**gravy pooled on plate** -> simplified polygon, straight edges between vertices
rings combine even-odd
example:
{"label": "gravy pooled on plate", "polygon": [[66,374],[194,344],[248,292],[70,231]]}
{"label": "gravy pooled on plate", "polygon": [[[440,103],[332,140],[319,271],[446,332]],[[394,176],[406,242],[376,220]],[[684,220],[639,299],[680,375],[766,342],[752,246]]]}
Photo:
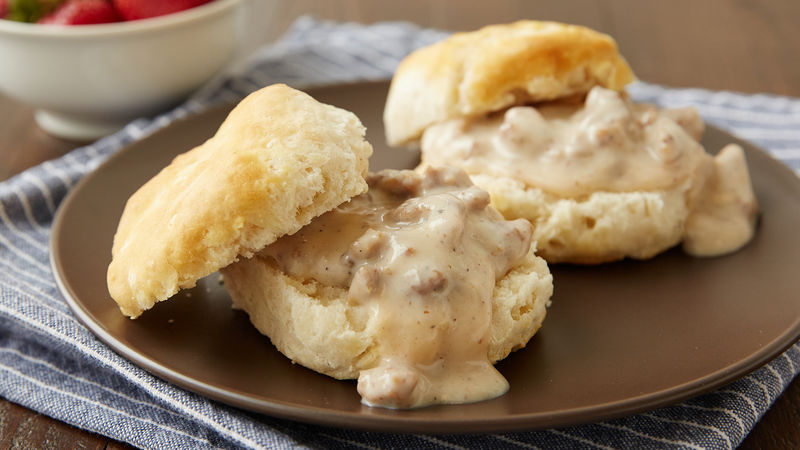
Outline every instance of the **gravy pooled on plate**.
{"label": "gravy pooled on plate", "polygon": [[375,316],[369,323],[382,357],[377,366],[361,371],[358,380],[358,390],[365,404],[394,408],[411,408],[434,404],[449,404],[479,401],[500,396],[508,390],[508,383],[493,366],[488,356],[493,291],[496,281],[527,256],[531,245],[532,228],[527,220],[506,221],[489,203],[489,194],[472,184],[465,172],[452,168],[429,168],[424,176],[412,171],[384,171],[368,176],[369,191],[319,217],[295,234],[283,237],[260,252],[258,257],[272,259],[283,272],[299,280],[310,280],[347,289],[350,304],[363,306]]}

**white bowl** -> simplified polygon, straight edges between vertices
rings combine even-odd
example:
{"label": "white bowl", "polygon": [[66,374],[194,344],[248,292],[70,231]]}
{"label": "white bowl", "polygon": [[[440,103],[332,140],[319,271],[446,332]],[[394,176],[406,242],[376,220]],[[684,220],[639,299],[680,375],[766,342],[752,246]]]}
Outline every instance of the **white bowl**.
{"label": "white bowl", "polygon": [[237,10],[240,0],[216,0],[209,3],[181,12],[145,20],[85,26],[49,26],[0,20],[0,89],[5,95],[36,108],[35,117],[38,124],[49,133],[71,139],[94,139],[114,132],[133,119],[153,114],[177,103],[221,70],[233,55],[237,42]]}

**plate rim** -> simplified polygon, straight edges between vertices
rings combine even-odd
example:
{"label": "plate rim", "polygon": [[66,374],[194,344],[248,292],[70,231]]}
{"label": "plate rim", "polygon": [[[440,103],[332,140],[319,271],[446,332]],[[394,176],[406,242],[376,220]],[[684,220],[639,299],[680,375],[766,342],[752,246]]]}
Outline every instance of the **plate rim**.
{"label": "plate rim", "polygon": [[[368,431],[437,434],[469,434],[490,432],[527,431],[605,421],[675,404],[719,388],[747,375],[780,356],[800,339],[800,316],[780,335],[754,353],[732,365],[679,385],[619,401],[583,407],[547,412],[511,414],[502,418],[462,418],[438,419],[405,417],[400,414],[386,415],[366,415],[357,412],[335,411],[308,405],[296,405],[278,401],[261,400],[203,382],[168,367],[138,352],[116,338],[95,320],[67,283],[62,264],[55,254],[61,240],[62,223],[71,205],[95,176],[143,140],[148,140],[170,132],[174,125],[196,120],[202,116],[217,114],[235,107],[231,102],[215,105],[197,113],[178,118],[141,139],[127,144],[81,178],[61,202],[53,219],[48,249],[50,266],[58,289],[77,318],[97,337],[114,351],[141,368],[169,383],[228,405],[280,418],[321,425]],[[726,134],[733,142],[744,143],[754,151],[797,178],[790,168],[757,145],[739,138],[714,125],[706,124],[706,128]],[[305,88],[309,92],[346,86],[388,84],[388,81],[365,81],[361,82],[328,84]],[[459,405],[448,405],[448,409]]]}

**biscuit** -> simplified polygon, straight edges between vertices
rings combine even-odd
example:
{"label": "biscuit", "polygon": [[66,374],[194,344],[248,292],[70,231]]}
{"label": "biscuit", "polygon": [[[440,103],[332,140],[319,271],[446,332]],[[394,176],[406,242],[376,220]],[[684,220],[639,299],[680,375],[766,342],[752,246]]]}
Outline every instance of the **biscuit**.
{"label": "biscuit", "polygon": [[405,408],[478,401],[502,395],[509,385],[492,364],[525,345],[542,324],[552,291],[552,277],[544,260],[535,255],[531,224],[525,220],[507,220],[490,205],[489,194],[474,185],[464,171],[451,167],[431,167],[420,173],[409,170],[386,170],[368,175],[369,191],[317,218],[292,236],[284,236],[249,259],[243,259],[220,270],[235,307],[242,308],[259,331],[268,336],[277,349],[293,361],[321,373],[340,379],[358,378],[358,391],[366,405]]}
{"label": "biscuit", "polygon": [[[356,305],[349,301],[347,288],[325,285],[313,280],[299,280],[283,273],[271,260],[257,256],[239,261],[221,270],[226,288],[231,295],[235,306],[245,311],[256,328],[270,339],[277,349],[293,361],[318,372],[340,379],[357,379],[360,371],[376,366],[381,358],[381,350],[375,341],[370,321],[373,316],[366,305]],[[524,259],[503,277],[497,280],[493,291],[489,351],[489,361],[495,362],[504,358],[512,351],[523,347],[542,325],[553,290],[552,276],[544,260],[533,253],[536,248],[532,247]]]}
{"label": "biscuit", "polygon": [[544,101],[588,92],[594,85],[619,90],[635,79],[631,69],[619,53],[615,42],[610,36],[583,27],[552,22],[520,21],[512,24],[487,26],[475,32],[457,33],[443,41],[415,51],[401,62],[392,81],[384,112],[384,119],[387,141],[390,145],[407,145],[415,142],[427,126],[452,117],[480,115],[516,104]]}
{"label": "biscuit", "polygon": [[133,318],[182,289],[194,286],[197,280],[243,257],[248,257],[280,236],[296,231],[316,217],[368,189],[365,180],[372,148],[364,139],[365,129],[354,114],[329,105],[321,104],[306,94],[282,85],[273,85],[252,93],[234,108],[214,136],[199,146],[181,155],[132,195],[125,206],[113,243],[112,258],[107,274],[109,292],[124,314]]}
{"label": "biscuit", "polygon": [[629,257],[637,259],[647,259],[681,242],[689,211],[685,197],[689,184],[685,183],[677,189],[618,193],[614,192],[596,192],[584,198],[573,199],[557,197],[538,188],[528,186],[516,180],[478,174],[470,176],[475,184],[487,190],[492,198],[492,204],[507,218],[528,218],[534,225],[533,239],[537,242],[539,255],[550,263],[567,262],[585,264],[595,264],[613,261]]}
{"label": "biscuit", "polygon": [[648,259],[679,244],[686,253],[698,257],[717,256],[737,251],[751,240],[755,232],[755,220],[758,210],[742,148],[737,145],[728,145],[709,161],[708,180],[688,179],[673,189],[626,192],[596,192],[582,198],[565,198],[556,196],[508,177],[498,177],[482,174],[471,174],[473,182],[489,192],[493,204],[507,219],[526,218],[534,225],[533,238],[538,244],[538,254],[549,263],[599,264],[627,258]]}
{"label": "biscuit", "polygon": [[582,27],[546,22],[523,21],[460,34],[412,53],[397,67],[383,111],[388,143],[403,146],[420,141],[421,167],[451,165],[464,169],[477,185],[490,192],[492,203],[507,219],[523,218],[532,221],[539,252],[547,261],[593,264],[626,258],[646,259],[684,241],[684,249],[694,256],[714,256],[736,251],[749,241],[754,232],[757,203],[748,177],[746,162],[740,150],[723,151],[728,156],[714,158],[699,144],[705,126],[694,108],[659,109],[652,105],[633,103],[623,89],[635,77],[610,37]]}

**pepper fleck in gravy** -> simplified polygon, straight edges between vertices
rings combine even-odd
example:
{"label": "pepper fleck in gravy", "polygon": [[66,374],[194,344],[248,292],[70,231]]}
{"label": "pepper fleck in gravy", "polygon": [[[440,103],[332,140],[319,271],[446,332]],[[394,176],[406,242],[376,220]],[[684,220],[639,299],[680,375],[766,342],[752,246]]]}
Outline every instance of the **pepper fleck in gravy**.
{"label": "pepper fleck in gravy", "polygon": [[411,171],[384,171],[368,176],[369,191],[319,218],[293,235],[283,237],[262,251],[259,256],[271,258],[287,274],[301,280],[313,279],[327,285],[348,288],[348,302],[367,306],[375,316],[370,322],[382,359],[378,365],[360,372],[358,390],[365,404],[394,408],[411,408],[434,404],[465,403],[493,398],[506,392],[509,384],[487,359],[494,283],[525,257],[531,245],[531,224],[524,220],[506,221],[489,203],[488,193],[474,186],[462,170],[450,168],[429,168],[424,175]]}

